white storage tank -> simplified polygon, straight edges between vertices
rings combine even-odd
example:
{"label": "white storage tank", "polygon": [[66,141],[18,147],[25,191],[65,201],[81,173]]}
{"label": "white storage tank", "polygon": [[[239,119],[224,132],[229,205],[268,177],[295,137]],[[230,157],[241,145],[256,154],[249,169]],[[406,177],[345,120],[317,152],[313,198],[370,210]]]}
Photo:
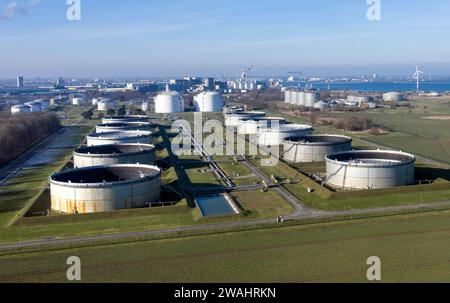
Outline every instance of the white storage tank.
{"label": "white storage tank", "polygon": [[225,126],[228,127],[239,127],[240,125],[241,120],[245,119],[256,118],[260,118],[266,116],[266,112],[250,111],[236,111],[226,114],[225,115]]}
{"label": "white storage tank", "polygon": [[293,163],[325,162],[325,157],[328,155],[345,151],[350,151],[352,148],[352,138],[344,136],[332,135],[311,135],[309,136],[299,136],[286,138],[283,142],[284,148],[283,158],[287,161]]}
{"label": "white storage tank", "polygon": [[217,92],[204,92],[194,97],[194,103],[197,112],[219,112],[223,111],[224,103],[224,102],[223,98],[221,94]]}
{"label": "white storage tank", "polygon": [[97,107],[98,111],[107,111],[115,108],[115,102],[113,100],[109,99],[102,99],[98,102]]}
{"label": "white storage tank", "polygon": [[414,155],[402,152],[378,150],[370,151],[359,150],[357,151],[350,151],[333,154],[326,157],[327,175],[326,183],[330,186],[342,189],[381,189],[415,184],[415,163],[416,159]]}
{"label": "white storage tank", "polygon": [[30,108],[30,112],[41,112],[42,110],[42,106],[40,102],[32,101],[33,102],[28,102],[24,104]]}
{"label": "white storage tank", "polygon": [[97,98],[93,98],[92,101],[92,105],[97,106],[101,99]]}
{"label": "white storage tank", "polygon": [[104,165],[127,164],[137,164],[154,165],[156,161],[155,146],[147,144],[118,144],[114,145],[107,145],[84,147],[77,149],[74,154],[74,167],[79,168]]}
{"label": "white storage tank", "polygon": [[305,92],[304,95],[304,106],[307,107],[313,108],[316,102],[318,102],[320,99],[320,94],[317,92]]}
{"label": "white storage tank", "polygon": [[15,105],[11,107],[11,113],[12,115],[16,115],[24,113],[30,113],[31,109],[30,110],[30,106],[26,106],[26,105],[21,104],[19,105]]}
{"label": "white storage tank", "polygon": [[401,93],[397,92],[390,92],[383,95],[383,100],[386,102],[400,102],[405,100],[405,95]]}
{"label": "white storage tank", "polygon": [[125,131],[150,131],[152,126],[153,125],[149,122],[124,122],[120,123],[112,123],[100,124],[96,126],[96,133],[118,132]]}
{"label": "white storage tank", "polygon": [[305,106],[305,92],[301,91],[296,91],[294,94],[294,98],[292,100],[292,104],[300,106]]}
{"label": "white storage tank", "polygon": [[238,133],[242,135],[256,135],[258,134],[258,130],[260,127],[267,128],[265,127],[269,127],[274,123],[278,123],[279,125],[284,124],[286,123],[286,119],[278,117],[263,117],[259,118],[246,118],[241,120],[238,129]]}
{"label": "white storage tank", "polygon": [[289,89],[285,90],[285,103],[287,104],[291,104],[292,100],[291,102],[292,99],[293,91]]}
{"label": "white storage tank", "polygon": [[78,106],[86,104],[85,103],[85,99],[80,97],[75,97],[77,98],[73,98],[72,101],[72,105]]}
{"label": "white storage tank", "polygon": [[184,101],[181,95],[177,92],[172,91],[170,92],[164,92],[158,95],[155,100],[155,113],[165,114],[176,113],[184,112]]}
{"label": "white storage tank", "polygon": [[115,132],[99,133],[91,134],[87,136],[87,145],[90,146],[118,144],[134,143],[151,144],[153,143],[152,132],[148,131],[126,131],[122,132]]}
{"label": "white storage tank", "polygon": [[158,167],[149,165],[127,164],[113,165],[89,167],[61,172],[54,175],[49,178],[51,198],[51,209],[56,212],[68,214],[80,214],[106,212],[118,210],[147,207],[152,204],[160,202],[161,190],[161,171]]}
{"label": "white storage tank", "polygon": [[292,124],[283,124],[276,128],[259,128],[258,135],[258,141],[260,145],[267,146],[271,146],[282,145],[284,139],[289,137],[300,136],[311,135],[313,131],[313,127],[308,125]]}
{"label": "white storage tank", "polygon": [[130,115],[126,115],[128,116],[118,116],[104,117],[102,120],[102,124],[111,124],[120,123],[139,122],[147,122],[149,121],[149,117],[148,116]]}

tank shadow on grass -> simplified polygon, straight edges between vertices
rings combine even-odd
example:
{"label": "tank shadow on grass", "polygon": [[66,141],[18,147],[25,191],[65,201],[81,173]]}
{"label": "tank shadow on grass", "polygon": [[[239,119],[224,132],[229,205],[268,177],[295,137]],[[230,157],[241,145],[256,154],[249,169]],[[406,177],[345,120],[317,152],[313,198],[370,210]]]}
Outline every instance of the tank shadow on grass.
{"label": "tank shadow on grass", "polygon": [[419,166],[415,168],[415,173],[417,181],[418,180],[427,180],[434,181],[438,179],[443,179],[449,181],[450,181],[450,170],[438,168],[426,167],[421,167]]}

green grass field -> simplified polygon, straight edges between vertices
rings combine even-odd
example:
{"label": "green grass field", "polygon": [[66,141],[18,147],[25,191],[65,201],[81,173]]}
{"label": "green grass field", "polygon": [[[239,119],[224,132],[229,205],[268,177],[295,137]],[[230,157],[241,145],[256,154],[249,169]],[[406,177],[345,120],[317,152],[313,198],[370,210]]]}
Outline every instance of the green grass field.
{"label": "green grass field", "polygon": [[367,258],[371,256],[381,257],[382,282],[449,282],[450,272],[448,267],[450,246],[450,212],[444,211],[439,213],[402,216],[346,222],[231,233],[164,240],[157,240],[137,243],[18,255],[7,257],[0,257],[0,282],[66,282],[66,259],[70,256],[77,256],[81,258],[82,282],[237,282],[366,282]]}
{"label": "green grass field", "polygon": [[[42,166],[40,165],[23,170],[8,181],[2,189],[0,196],[0,226],[5,227],[10,224],[16,219],[24,215],[23,210],[30,206],[33,202],[48,186],[47,180],[50,175],[62,169],[70,159],[72,155],[73,149],[55,149],[51,156],[52,162]],[[69,144],[78,145],[84,138],[91,128],[90,126],[81,126],[71,130],[65,138],[65,143]]]}
{"label": "green grass field", "polygon": [[[344,119],[354,116],[361,118],[369,118],[378,126],[383,126],[394,131],[384,135],[379,135],[361,134],[341,131],[327,126],[315,126],[317,133],[329,133],[346,134],[351,136],[355,139],[355,143],[364,145],[364,141],[372,142],[378,144],[394,149],[401,150],[439,161],[450,164],[450,119],[446,120],[432,120],[423,118],[438,116],[450,116],[450,100],[447,98],[439,99],[428,99],[408,102],[415,107],[411,110],[406,108],[388,109],[379,109],[368,112],[348,113],[327,113],[330,117]],[[293,121],[304,122],[308,121],[303,118],[295,117],[288,115],[289,119]],[[364,140],[363,143],[357,139]]]}

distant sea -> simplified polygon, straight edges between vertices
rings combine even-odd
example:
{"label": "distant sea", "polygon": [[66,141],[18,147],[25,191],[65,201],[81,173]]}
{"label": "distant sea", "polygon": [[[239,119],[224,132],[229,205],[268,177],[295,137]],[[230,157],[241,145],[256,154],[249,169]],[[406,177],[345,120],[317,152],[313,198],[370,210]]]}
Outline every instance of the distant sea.
{"label": "distant sea", "polygon": [[[416,91],[416,82],[331,82],[330,84],[323,82],[301,82],[301,83],[290,83],[286,86],[293,87],[297,87],[300,85],[301,88],[304,88],[307,84],[310,85],[312,84],[313,88],[323,90],[328,90],[328,86],[332,90],[348,90],[366,92],[384,92],[399,91],[401,92]],[[427,92],[450,92],[450,82],[422,82],[420,85],[420,90]]]}

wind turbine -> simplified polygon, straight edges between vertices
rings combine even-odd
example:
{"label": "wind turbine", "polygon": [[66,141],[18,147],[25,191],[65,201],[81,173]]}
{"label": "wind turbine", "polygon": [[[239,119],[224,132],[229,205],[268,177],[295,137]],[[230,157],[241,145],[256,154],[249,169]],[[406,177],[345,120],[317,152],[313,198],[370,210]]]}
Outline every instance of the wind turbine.
{"label": "wind turbine", "polygon": [[417,62],[415,63],[416,71],[413,76],[413,80],[414,78],[417,82],[417,92],[421,91],[420,90],[420,84],[421,76],[425,73],[421,71],[420,72]]}

